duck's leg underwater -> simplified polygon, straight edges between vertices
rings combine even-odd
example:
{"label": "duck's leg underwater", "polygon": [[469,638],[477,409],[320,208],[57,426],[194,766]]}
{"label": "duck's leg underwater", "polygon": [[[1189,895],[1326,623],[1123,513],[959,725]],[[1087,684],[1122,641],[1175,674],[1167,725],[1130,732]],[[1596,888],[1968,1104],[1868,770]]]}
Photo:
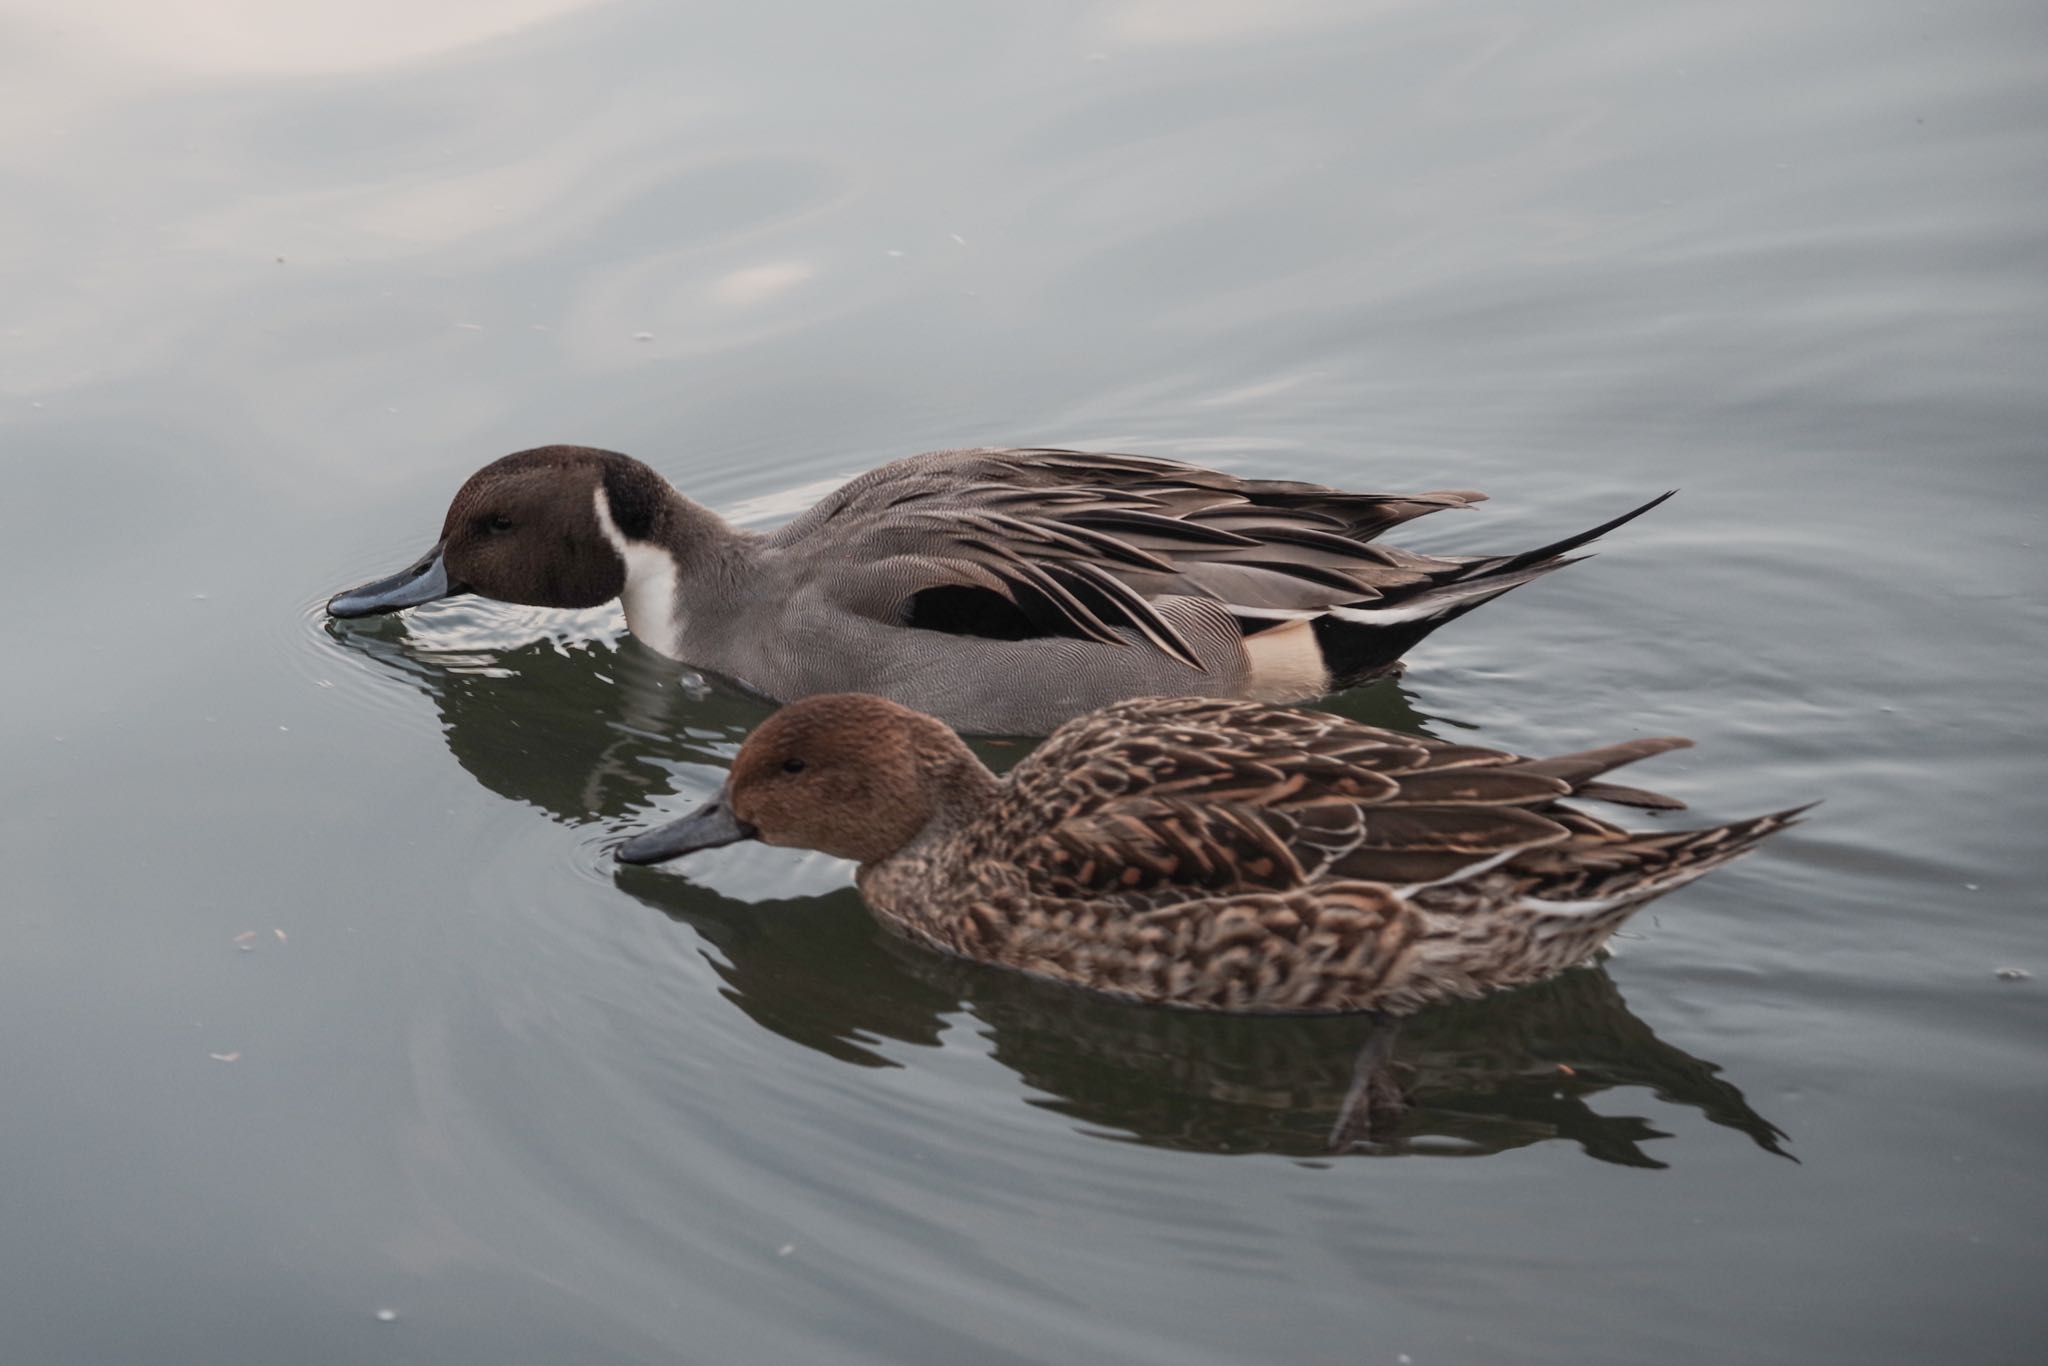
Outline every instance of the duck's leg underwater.
{"label": "duck's leg underwater", "polygon": [[1372,1015],[1372,1029],[1355,1060],[1351,1084],[1328,1139],[1332,1151],[1340,1152],[1388,1137],[1406,1111],[1407,1103],[1393,1060],[1393,1048],[1399,1033],[1399,1020],[1384,1014]]}

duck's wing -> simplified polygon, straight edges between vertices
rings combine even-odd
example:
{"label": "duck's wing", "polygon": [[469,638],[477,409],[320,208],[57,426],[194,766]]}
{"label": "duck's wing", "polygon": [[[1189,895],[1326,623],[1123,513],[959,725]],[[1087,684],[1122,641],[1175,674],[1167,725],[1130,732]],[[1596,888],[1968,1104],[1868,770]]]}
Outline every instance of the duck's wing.
{"label": "duck's wing", "polygon": [[1478,873],[1520,853],[1565,841],[1570,832],[1556,823],[1521,809],[1423,808],[1397,812],[1348,802],[1289,809],[1133,797],[1057,826],[1034,843],[1026,863],[1033,888],[1057,895],[1127,895],[1144,898],[1170,889],[1181,895],[1210,895],[1232,891],[1289,891],[1337,878],[1410,888]]}
{"label": "duck's wing", "polygon": [[990,827],[1024,835],[1016,860],[1034,885],[1059,895],[1125,893],[1148,897],[1174,889],[1207,896],[1226,889],[1288,890],[1331,879],[1368,881],[1406,888],[1461,880],[1534,850],[1584,842],[1605,846],[1623,831],[1558,802],[1574,794],[1669,808],[1673,799],[1596,781],[1608,768],[1688,743],[1665,737],[1545,760],[1382,730],[1335,716],[1218,699],[1139,699],[1070,723],[1015,769]]}
{"label": "duck's wing", "polygon": [[1250,479],[1149,457],[1048,449],[980,449],[930,453],[891,463],[847,483],[770,538],[770,544],[815,563],[814,582],[844,609],[891,624],[1009,639],[1057,635],[1129,645],[1134,636],[1198,669],[1197,652],[1156,602],[1167,597],[1194,597],[1220,603],[1246,630],[1376,601],[1387,594],[1465,575],[1480,561],[1424,556],[1373,543],[1383,530],[1431,511],[1468,505],[1484,496],[1467,490],[1398,494],[1349,493],[1307,483]]}

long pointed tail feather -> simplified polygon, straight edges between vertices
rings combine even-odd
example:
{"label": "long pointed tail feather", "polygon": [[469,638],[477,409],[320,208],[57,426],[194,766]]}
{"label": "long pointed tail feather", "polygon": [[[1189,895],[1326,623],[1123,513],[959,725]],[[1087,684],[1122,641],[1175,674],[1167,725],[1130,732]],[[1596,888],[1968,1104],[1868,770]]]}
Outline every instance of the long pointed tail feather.
{"label": "long pointed tail feather", "polygon": [[1516,556],[1474,557],[1428,582],[1390,592],[1376,601],[1334,608],[1314,621],[1315,634],[1334,687],[1348,686],[1379,675],[1395,665],[1406,651],[1440,626],[1517,587],[1582,558],[1569,553],[1655,508],[1675,494],[1674,489],[1598,526]]}
{"label": "long pointed tail feather", "polygon": [[1462,578],[1485,577],[1550,563],[1643,515],[1667,501],[1679,491],[1675,489],[1663,493],[1637,507],[1595,527],[1529,551],[1510,556],[1479,559],[1471,563]]}
{"label": "long pointed tail feather", "polygon": [[1615,854],[1633,854],[1631,863],[1615,867],[1597,887],[1577,887],[1568,899],[1533,894],[1522,903],[1528,909],[1564,919],[1583,920],[1617,912],[1614,927],[1641,906],[1748,853],[1768,837],[1799,823],[1802,815],[1818,803],[1807,804],[1719,826],[1666,833],[1645,833],[1613,847]]}

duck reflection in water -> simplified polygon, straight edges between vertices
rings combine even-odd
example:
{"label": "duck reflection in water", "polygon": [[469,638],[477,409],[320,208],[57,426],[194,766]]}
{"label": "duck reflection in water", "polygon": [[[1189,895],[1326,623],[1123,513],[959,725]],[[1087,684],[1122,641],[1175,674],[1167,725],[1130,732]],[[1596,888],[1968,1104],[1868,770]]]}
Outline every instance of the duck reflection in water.
{"label": "duck reflection in water", "polygon": [[458,764],[488,790],[580,829],[594,819],[615,820],[674,790],[678,772],[695,767],[716,768],[713,788],[747,731],[773,712],[774,705],[707,682],[628,638],[613,644],[602,635],[609,610],[571,615],[467,600],[436,609],[429,615],[341,625],[324,618],[319,627],[340,648],[367,656],[387,675],[404,680],[426,696],[439,713],[445,743]]}
{"label": "duck reflection in water", "polygon": [[[1603,1092],[1640,1089],[1747,1136],[1760,1148],[1786,1157],[1785,1136],[1712,1064],[1667,1043],[1629,1009],[1604,967],[1590,965],[1517,991],[1431,1010],[1404,1020],[1397,1036],[1367,1016],[1305,1017],[1207,1015],[1135,1006],[917,949],[880,929],[852,891],[789,902],[740,902],[683,879],[628,868],[618,881],[635,899],[700,933],[731,1002],[767,1030],[854,1066],[900,1066],[903,1044],[935,1048],[964,1015],[988,1039],[991,1054],[1028,1089],[1027,1102],[1065,1115],[1102,1138],[1186,1151],[1328,1157],[1334,1151],[1394,1155],[1485,1155],[1554,1140],[1570,1141],[1598,1160],[1648,1169],[1667,1165],[1644,1145],[1674,1137],[1638,1114],[1605,1112],[1594,1104]],[[1390,1038],[1406,1101],[1400,1112],[1361,1132],[1363,1117],[1350,1112],[1358,1056],[1377,1038]]]}
{"label": "duck reflection in water", "polygon": [[[625,867],[617,883],[638,901],[701,934],[733,1004],[771,1032],[854,1066],[895,1066],[902,1044],[933,1047],[963,1014],[979,1023],[994,1056],[1035,1093],[1026,1102],[1067,1115],[1100,1137],[1185,1150],[1326,1157],[1335,1149],[1383,1154],[1486,1154],[1562,1138],[1602,1161],[1660,1168],[1645,1144],[1670,1137],[1638,1115],[1600,1113],[1592,1101],[1613,1088],[1644,1088],[1784,1156],[1783,1137],[1714,1066],[1664,1042],[1630,1011],[1604,969],[1589,966],[1511,993],[1431,1010],[1405,1021],[1397,1038],[1367,1017],[1287,1018],[1189,1014],[1134,1006],[917,949],[880,929],[851,890],[791,901],[736,901],[685,878]],[[710,794],[745,736],[774,706],[678,680],[675,666],[632,643],[582,645],[509,619],[507,609],[463,607],[421,621],[354,628],[336,638],[415,686],[435,703],[451,753],[485,788],[580,828],[597,818],[615,832],[643,825],[647,808],[682,782]],[[1342,713],[1378,726],[1417,732],[1440,727],[1386,682],[1342,698]],[[1376,1048],[1388,1052],[1405,1102],[1398,1113],[1359,1108],[1357,1060]],[[1026,754],[1027,745],[985,741],[974,748],[998,770]]]}

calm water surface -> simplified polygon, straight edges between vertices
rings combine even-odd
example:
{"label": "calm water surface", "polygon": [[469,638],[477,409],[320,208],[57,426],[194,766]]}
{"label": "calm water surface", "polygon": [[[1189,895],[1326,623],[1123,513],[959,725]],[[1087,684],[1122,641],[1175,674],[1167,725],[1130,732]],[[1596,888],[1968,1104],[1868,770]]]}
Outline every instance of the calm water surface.
{"label": "calm water surface", "polygon": [[[1268,1362],[2039,1361],[2048,1263],[2043,512],[2048,473],[2048,15],[2027,3],[1645,6],[1124,0],[1097,4],[661,4],[11,0],[0,4],[0,531],[10,649],[0,680],[0,1358],[10,1363]],[[1643,771],[1710,821],[1825,797],[1817,818],[1752,859],[1658,904],[1603,968],[1415,1022],[1400,1045],[1416,1104],[1384,1151],[1333,1157],[1323,1146],[1360,1033],[1353,1022],[1191,1020],[1114,1006],[934,958],[881,937],[832,861],[742,847],[675,871],[614,870],[607,842],[707,794],[760,707],[678,676],[600,612],[561,616],[468,602],[336,630],[318,602],[424,547],[454,486],[487,457],[556,439],[636,452],[709,504],[770,524],[840,477],[913,450],[989,441],[1103,445],[1371,488],[1483,487],[1497,501],[1407,537],[1443,551],[1523,548],[1676,486],[1685,492],[1579,566],[1444,632],[1404,679],[1333,703],[1373,722],[1539,749],[1674,731],[1702,742]]]}

